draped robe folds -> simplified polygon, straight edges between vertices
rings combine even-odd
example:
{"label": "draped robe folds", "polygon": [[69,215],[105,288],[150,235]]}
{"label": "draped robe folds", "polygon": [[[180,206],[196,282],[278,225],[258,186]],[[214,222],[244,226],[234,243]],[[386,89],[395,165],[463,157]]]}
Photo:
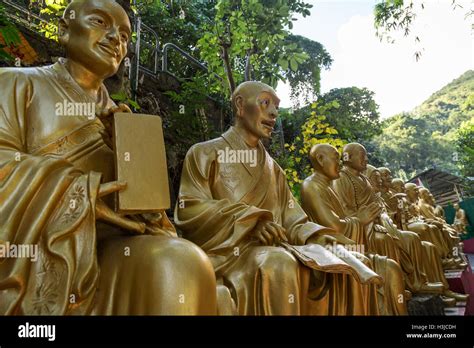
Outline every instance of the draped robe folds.
{"label": "draped robe folds", "polygon": [[400,230],[390,217],[389,211],[393,211],[382,196],[377,198],[381,206],[384,206],[384,212],[381,218],[384,227],[389,230],[392,230],[394,234],[398,233],[400,241],[403,243],[402,248],[408,252],[412,260],[414,267],[414,271],[407,276],[407,285],[410,290],[415,292],[419,291],[422,285],[428,282],[434,283],[439,282],[443,283],[444,288],[447,289],[448,285],[442,267],[441,257],[436,247],[431,243],[426,241],[422,241],[419,236],[415,232]]}
{"label": "draped robe folds", "polygon": [[[357,217],[350,217],[345,214],[342,204],[338,197],[330,185],[330,180],[319,173],[315,173],[304,181],[301,189],[302,205],[310,220],[329,227],[353,240],[360,249],[367,247],[367,233]],[[383,276],[385,285],[378,290],[379,297],[380,313],[387,315],[407,315],[406,301],[398,301],[399,295],[404,293],[404,285],[403,274],[398,264],[394,261],[382,255],[364,253],[370,258],[376,272]]]}
{"label": "draped robe folds", "polygon": [[456,245],[461,241],[455,229],[450,226],[445,220],[438,217],[435,212],[435,208],[430,204],[421,199],[420,199],[418,203],[419,213],[426,219],[433,220],[441,230],[442,229],[444,234],[452,247]]}
{"label": "draped robe folds", "polygon": [[430,242],[437,247],[442,258],[447,258],[451,251],[451,241],[441,229],[434,225],[427,223],[422,216],[416,203],[411,203],[407,200],[404,200],[405,205],[403,211],[401,212],[403,219],[406,223],[406,227],[408,230],[416,232],[422,240]]}
{"label": "draped robe folds", "polygon": [[[346,216],[355,216],[359,209],[364,206],[368,205],[376,200],[372,186],[366,176],[361,174],[357,177],[349,172],[346,168],[342,168],[339,178],[333,181],[333,187],[341,202]],[[396,243],[397,236],[386,233],[376,231],[373,225],[366,226],[368,242],[368,252],[386,256],[400,264],[405,272],[412,270],[411,262],[405,253],[401,253]]]}
{"label": "draped robe folds", "polygon": [[[290,244],[303,246],[311,236],[333,233],[330,229],[308,221],[306,216],[289,189],[283,170],[276,164],[260,142],[257,148],[250,148],[232,126],[228,131],[218,138],[194,145],[187,153],[183,167],[179,198],[175,211],[175,223],[185,237],[198,245],[207,253],[213,264],[218,282],[228,287],[240,315],[305,314],[370,314],[377,310],[377,304],[366,302],[368,288],[360,290],[361,286],[350,276],[315,272],[304,266],[291,254],[282,247],[264,246],[252,236],[252,232],[260,219],[270,220],[284,227]],[[218,160],[218,153],[233,151],[257,151],[258,162],[255,168],[244,161],[231,163]],[[347,238],[341,238],[345,243]]]}
{"label": "draped robe folds", "polygon": [[[405,280],[408,290],[415,292],[419,292],[423,285],[427,283],[428,279],[425,270],[430,267],[426,254],[435,257],[429,245],[423,245],[418,235],[412,232],[398,230],[397,226],[392,221],[388,213],[390,209],[380,195],[376,194],[368,179],[364,174],[357,177],[351,174],[347,168],[343,168],[341,172],[341,177],[335,181],[335,188],[340,196],[344,197],[343,201],[349,214],[355,214],[360,207],[368,205],[374,201],[384,208],[376,222],[384,227],[392,238],[400,256],[399,263],[405,274]],[[380,239],[374,239],[379,241],[373,244],[372,249],[369,245],[369,250],[373,250],[383,255],[392,256],[383,253],[388,249],[382,245],[387,241]],[[369,232],[369,241],[375,237],[374,231]]]}
{"label": "draped robe folds", "polygon": [[214,314],[216,310],[216,286],[212,266],[204,253],[189,242],[175,237],[175,231],[164,213],[154,214],[149,226],[154,235],[133,236],[109,225],[96,222],[95,209],[100,183],[113,180],[114,158],[113,153],[100,136],[104,128],[100,120],[81,115],[63,116],[56,114],[58,103],[93,103],[98,112],[113,105],[104,86],[100,88],[98,101],[92,100],[72,78],[61,61],[53,65],[36,68],[0,68],[0,243],[38,246],[38,260],[26,258],[0,258],[0,315],[130,314]]}

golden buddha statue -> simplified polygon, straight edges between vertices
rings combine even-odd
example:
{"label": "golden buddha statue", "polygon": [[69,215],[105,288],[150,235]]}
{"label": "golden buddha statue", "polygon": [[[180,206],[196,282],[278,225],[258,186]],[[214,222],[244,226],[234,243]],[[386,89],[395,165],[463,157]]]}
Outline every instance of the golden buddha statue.
{"label": "golden buddha statue", "polygon": [[437,204],[435,199],[431,192],[429,194],[431,203],[434,209],[434,212],[437,217],[442,219],[442,220],[446,221],[444,208],[441,205]]}
{"label": "golden buddha statue", "polygon": [[183,232],[183,236],[197,244],[207,253],[214,267],[218,283],[227,286],[240,315],[375,314],[378,310],[374,286],[360,284],[348,275],[331,274],[312,270],[281,245],[303,246],[354,243],[345,237],[328,228],[309,221],[288,187],[284,171],[275,162],[262,145],[261,139],[270,139],[278,114],[279,99],[272,87],[260,82],[249,81],[238,85],[232,96],[235,119],[234,125],[219,138],[193,145],[187,153],[183,168],[178,199],[175,210],[175,223]]}
{"label": "golden buddha statue", "polygon": [[[346,236],[364,249],[367,249],[367,234],[364,228],[371,223],[379,216],[381,208],[376,202],[363,206],[352,216],[346,215],[340,200],[331,186],[332,182],[340,177],[340,155],[336,148],[328,144],[319,144],[312,147],[310,151],[310,161],[314,170],[313,174],[304,180],[301,189],[302,206],[311,221],[327,226]],[[407,314],[404,279],[402,271],[397,262],[384,256],[366,252],[364,253],[370,259],[376,272],[384,277],[384,286],[380,289],[379,294],[382,298],[379,302],[381,314],[390,315],[402,315]]]}
{"label": "golden buddha statue", "polygon": [[[182,315],[216,314],[216,283],[212,266],[205,253],[189,241],[179,238],[164,212],[139,216],[132,218],[115,213],[106,203],[105,196],[125,188],[128,183],[114,181],[114,153],[104,142],[103,136],[109,131],[96,114],[109,121],[114,112],[128,110],[124,105],[115,106],[102,82],[116,72],[126,54],[131,34],[129,18],[123,8],[113,0],[72,0],[59,24],[59,41],[65,48],[67,57],[50,66],[31,68],[0,68],[0,205],[1,213],[0,242],[21,245],[30,244],[38,247],[37,259],[7,258],[0,261],[0,315],[153,314]],[[58,105],[87,106],[82,112],[70,115],[58,113]],[[86,114],[84,110],[95,110],[94,114]]]}
{"label": "golden buddha statue", "polygon": [[455,214],[455,218],[453,224],[454,229],[460,234],[467,234],[467,229],[468,223],[466,213],[460,206],[458,202],[454,204]]}
{"label": "golden buddha statue", "polygon": [[[439,282],[434,283],[428,282],[422,266],[424,260],[421,241],[415,233],[398,230],[388,214],[383,200],[380,196],[381,177],[379,172],[372,166],[367,169],[367,153],[364,147],[357,143],[349,143],[343,149],[343,160],[344,164],[340,178],[334,182],[335,189],[342,201],[346,212],[350,216],[356,214],[360,208],[375,202],[382,207],[382,212],[374,222],[367,227],[369,252],[387,256],[399,255],[398,261],[404,273],[406,288],[415,293],[435,293],[439,294],[443,292],[443,284]],[[371,175],[377,176],[372,181],[362,173],[368,170]]]}
{"label": "golden buddha statue", "polygon": [[412,260],[414,267],[414,272],[408,275],[407,284],[409,285],[409,289],[415,292],[426,292],[443,295],[442,300],[449,305],[455,305],[455,300],[464,301],[467,299],[466,295],[458,294],[449,290],[449,286],[445,278],[440,255],[436,247],[431,243],[426,241],[422,241],[416,233],[404,230],[399,230],[392,220],[388,213],[389,208],[380,194],[383,191],[391,192],[390,188],[392,180],[391,173],[387,167],[383,169],[384,175],[375,167],[368,165],[367,174],[377,195],[379,202],[383,207],[383,223],[387,230],[392,229],[396,234],[398,229],[399,240],[402,242],[401,247],[408,251]]}
{"label": "golden buddha statue", "polygon": [[[356,143],[345,144],[343,151],[343,166],[340,172],[340,177],[333,182],[333,186],[343,206],[346,217],[356,215],[361,208],[375,202],[375,196],[371,185],[367,177],[363,174],[367,168],[368,161],[366,149],[360,144]],[[408,259],[405,255],[401,255],[395,240],[396,236],[390,234],[383,226],[376,222],[366,225],[368,252],[381,255],[386,256],[394,260],[403,267],[401,261],[401,257]],[[410,262],[404,262],[405,266]]]}
{"label": "golden buddha statue", "polygon": [[415,184],[408,185],[414,189],[411,192],[411,199],[410,201],[407,195],[404,181],[398,178],[393,178],[391,185],[391,189],[398,197],[396,219],[397,223],[401,229],[408,230],[415,232],[419,235],[422,240],[428,241],[437,247],[440,254],[443,259],[443,264],[448,263],[447,256],[450,251],[449,247],[441,232],[436,227],[425,222],[420,214],[418,207],[415,203],[418,201],[418,193]]}
{"label": "golden buddha statue", "polygon": [[[459,244],[459,237],[455,236],[455,233],[448,225],[437,219],[433,219],[432,213],[425,202],[420,200],[420,188],[416,185],[412,183],[406,183],[405,186],[406,197],[409,204],[408,212],[410,221],[420,221],[429,224],[433,235],[436,237],[440,236],[442,238],[442,242],[432,243],[437,246],[443,243],[444,248],[446,251],[446,255],[440,254],[446,258],[446,263],[445,268],[452,268],[457,269],[466,267],[467,265],[460,257],[461,250]],[[425,199],[427,196],[425,190],[423,193]],[[422,235],[419,236],[424,239]]]}

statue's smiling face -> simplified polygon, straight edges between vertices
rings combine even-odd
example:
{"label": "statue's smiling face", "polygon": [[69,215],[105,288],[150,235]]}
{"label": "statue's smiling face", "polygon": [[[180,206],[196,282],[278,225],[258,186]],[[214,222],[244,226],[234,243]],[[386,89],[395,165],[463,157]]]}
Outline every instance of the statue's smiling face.
{"label": "statue's smiling face", "polygon": [[127,53],[127,47],[131,33],[131,27],[129,19],[126,13],[122,7],[114,1],[106,0],[90,0],[84,2],[78,9],[79,13],[75,13],[73,18],[68,19],[72,14],[65,14],[68,21],[67,32],[63,43],[66,48],[68,58],[77,62],[98,75],[107,76],[111,76],[116,73],[123,59]]}
{"label": "statue's smiling face", "polygon": [[249,100],[245,101],[244,108],[244,116],[242,120],[245,128],[259,138],[270,138],[275,126],[278,114],[279,100],[275,94],[268,91],[263,91],[255,98],[249,98]]}

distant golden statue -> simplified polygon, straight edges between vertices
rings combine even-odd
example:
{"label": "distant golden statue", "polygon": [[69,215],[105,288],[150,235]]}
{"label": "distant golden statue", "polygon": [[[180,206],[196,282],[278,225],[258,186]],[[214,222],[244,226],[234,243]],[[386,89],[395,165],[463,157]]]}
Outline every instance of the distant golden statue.
{"label": "distant golden statue", "polygon": [[454,204],[455,212],[455,218],[453,224],[454,229],[459,233],[466,234],[467,234],[467,229],[468,223],[466,214],[464,210],[465,209],[460,208],[459,202]]}
{"label": "distant golden statue", "polygon": [[[117,107],[109,97],[102,80],[115,74],[125,55],[131,34],[130,22],[124,9],[113,0],[74,0],[66,9],[59,25],[59,41],[65,48],[68,57],[49,67],[0,69],[0,215],[0,243],[12,245],[33,245],[38,247],[37,259],[23,258],[7,258],[0,261],[0,314],[16,315],[116,314],[216,314],[216,283],[212,266],[204,252],[188,241],[176,237],[175,231],[164,212],[139,216],[132,219],[117,214],[104,202],[107,194],[124,189],[128,183],[114,181],[114,153],[104,142],[103,135],[110,131],[96,115],[100,115],[105,123],[115,111],[128,111],[125,106]],[[148,139],[135,139],[144,142]]]}
{"label": "distant golden statue", "polygon": [[[454,301],[466,301],[467,295],[459,294],[449,290],[449,286],[444,274],[441,257],[439,252],[435,245],[427,241],[422,241],[416,233],[400,229],[399,234],[404,244],[402,247],[408,250],[414,266],[414,272],[408,276],[409,280],[408,283],[412,287],[416,283],[415,279],[424,283],[422,286],[415,290],[415,292],[428,292],[441,294],[443,301],[447,304],[453,304]],[[391,217],[393,212],[384,197],[389,199],[398,196],[391,191],[392,180],[391,171],[387,168],[383,167],[378,169],[368,165],[367,173],[377,193],[382,193],[382,195],[378,196],[384,207],[386,215],[384,219],[387,229],[391,228],[398,229]],[[426,284],[431,284],[431,291],[426,291]],[[432,286],[437,283],[439,286]],[[403,201],[400,205],[402,208]]]}

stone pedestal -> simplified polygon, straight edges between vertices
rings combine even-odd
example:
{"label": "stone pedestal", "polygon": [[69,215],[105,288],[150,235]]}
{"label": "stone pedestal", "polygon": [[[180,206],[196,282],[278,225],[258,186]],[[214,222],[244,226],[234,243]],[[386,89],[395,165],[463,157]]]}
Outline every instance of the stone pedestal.
{"label": "stone pedestal", "polygon": [[408,312],[410,316],[430,315],[445,316],[444,308],[444,304],[439,295],[414,295],[411,300],[408,301]]}

